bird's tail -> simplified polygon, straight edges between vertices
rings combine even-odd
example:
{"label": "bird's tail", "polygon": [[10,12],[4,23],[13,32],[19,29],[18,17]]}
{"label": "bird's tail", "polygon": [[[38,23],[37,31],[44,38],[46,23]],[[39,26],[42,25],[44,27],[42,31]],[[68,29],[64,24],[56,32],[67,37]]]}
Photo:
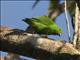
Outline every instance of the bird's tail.
{"label": "bird's tail", "polygon": [[33,24],[31,20],[28,18],[24,18],[26,19],[21,20],[30,25]]}

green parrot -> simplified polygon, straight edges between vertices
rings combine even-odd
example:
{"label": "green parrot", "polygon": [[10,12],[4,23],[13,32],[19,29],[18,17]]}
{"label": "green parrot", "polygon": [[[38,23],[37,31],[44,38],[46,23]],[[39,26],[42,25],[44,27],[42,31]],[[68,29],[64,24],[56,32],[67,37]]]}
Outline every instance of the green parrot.
{"label": "green parrot", "polygon": [[47,16],[38,16],[40,17],[32,18],[27,18],[23,19],[23,21],[30,25],[36,33],[46,35],[59,35],[63,33],[61,29],[58,25],[54,23],[52,19]]}

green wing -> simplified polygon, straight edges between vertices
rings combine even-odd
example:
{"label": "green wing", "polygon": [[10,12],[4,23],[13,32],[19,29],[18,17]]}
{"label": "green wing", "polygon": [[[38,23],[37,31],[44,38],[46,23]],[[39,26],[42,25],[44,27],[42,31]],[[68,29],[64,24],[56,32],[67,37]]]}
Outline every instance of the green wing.
{"label": "green wing", "polygon": [[36,29],[40,30],[47,27],[46,25],[41,22],[42,21],[35,18],[30,18],[32,19],[27,18],[23,20],[23,21],[27,23]]}
{"label": "green wing", "polygon": [[47,16],[39,16],[41,17],[32,18],[28,19],[30,18],[23,19],[25,20],[22,20],[29,24],[32,25],[30,24],[34,25],[35,23],[39,23],[45,25],[49,25],[53,24],[53,23],[52,19]]}
{"label": "green wing", "polygon": [[47,16],[39,16],[41,17],[32,18],[38,21],[36,22],[39,22],[45,25],[49,25],[53,24],[53,20]]}
{"label": "green wing", "polygon": [[27,23],[33,27],[40,30],[43,29],[49,29],[52,24],[52,26],[57,25],[53,22],[52,18],[51,20],[48,16],[41,16],[34,18],[29,18],[31,19],[27,18],[23,20],[23,21]]}
{"label": "green wing", "polygon": [[60,29],[57,24],[56,24],[51,20],[53,19],[51,19],[46,16],[39,16],[41,17],[33,18],[29,18],[31,19],[27,18],[22,21],[24,21],[34,28],[37,33],[42,34],[60,34],[61,33]]}

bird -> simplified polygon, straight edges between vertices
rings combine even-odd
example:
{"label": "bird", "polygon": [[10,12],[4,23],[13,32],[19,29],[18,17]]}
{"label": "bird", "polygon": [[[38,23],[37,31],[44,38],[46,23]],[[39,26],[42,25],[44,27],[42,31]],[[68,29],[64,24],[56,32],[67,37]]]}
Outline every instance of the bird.
{"label": "bird", "polygon": [[54,22],[53,21],[52,19],[47,16],[39,16],[35,18],[34,17],[32,18],[26,18],[21,21],[23,21],[28,24],[29,24],[29,27],[27,28],[30,28],[30,25],[31,27],[34,31],[36,33],[42,35],[59,35],[59,36],[63,33],[61,28]]}

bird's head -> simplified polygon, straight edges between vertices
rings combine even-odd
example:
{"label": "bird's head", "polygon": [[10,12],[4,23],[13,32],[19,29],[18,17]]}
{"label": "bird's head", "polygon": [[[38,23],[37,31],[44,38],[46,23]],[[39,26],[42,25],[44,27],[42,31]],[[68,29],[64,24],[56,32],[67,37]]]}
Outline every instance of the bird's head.
{"label": "bird's head", "polygon": [[60,37],[62,33],[63,35],[63,32],[61,28],[59,28],[57,34],[58,32],[58,34]]}
{"label": "bird's head", "polygon": [[51,28],[53,35],[59,35],[59,37],[62,33],[63,35],[63,32],[61,28],[57,25],[53,26],[55,27],[51,26],[53,28]]}

